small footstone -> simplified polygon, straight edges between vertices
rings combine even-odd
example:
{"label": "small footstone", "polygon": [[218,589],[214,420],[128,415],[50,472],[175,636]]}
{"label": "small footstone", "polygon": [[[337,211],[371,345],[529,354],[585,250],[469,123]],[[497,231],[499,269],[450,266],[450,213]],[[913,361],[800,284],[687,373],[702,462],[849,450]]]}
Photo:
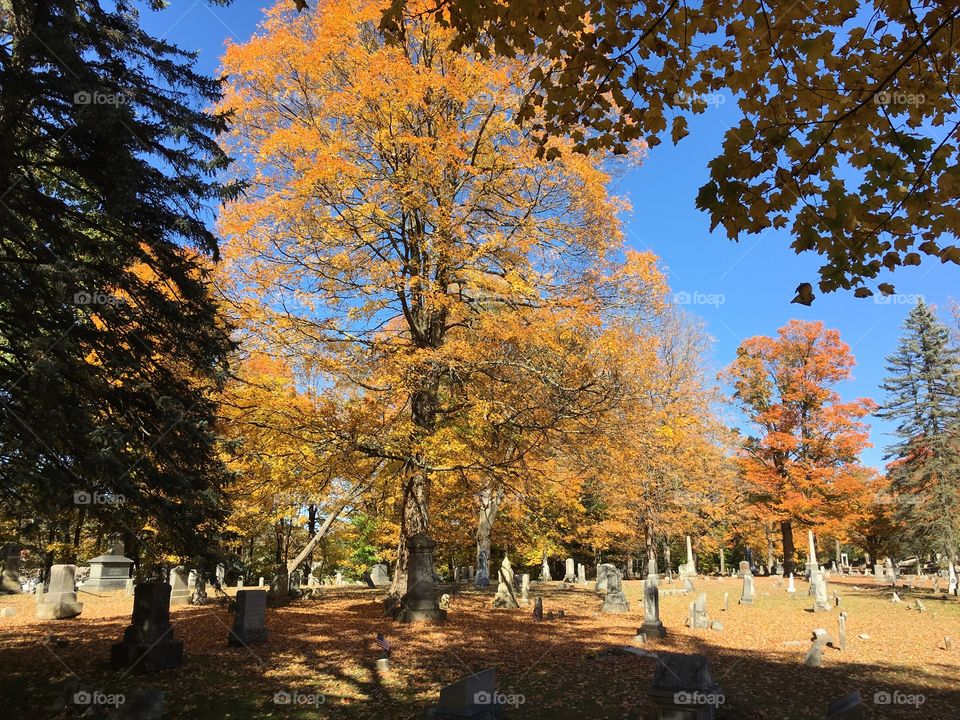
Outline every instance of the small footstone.
{"label": "small footstone", "polygon": [[378,672],[386,672],[390,670],[389,663],[389,658],[379,658],[376,662],[376,668]]}
{"label": "small footstone", "polygon": [[819,643],[814,643],[809,650],[805,658],[804,665],[810,667],[820,667],[822,663],[822,645]]}
{"label": "small footstone", "polygon": [[944,649],[948,651],[952,649],[952,638],[950,637],[944,637]]}
{"label": "small footstone", "polygon": [[858,638],[862,640],[869,640],[871,635],[863,633],[865,634],[860,634],[859,633]]}
{"label": "small footstone", "polygon": [[723,630],[723,626],[721,622],[716,620],[715,620],[710,623],[710,629],[712,629],[717,631],[721,631]]}
{"label": "small footstone", "polygon": [[16,609],[11,607],[3,608],[0,612],[0,617],[14,617],[16,614]]}
{"label": "small footstone", "polygon": [[790,640],[783,642],[784,646],[791,647],[798,647],[803,646],[806,642],[799,640]]}

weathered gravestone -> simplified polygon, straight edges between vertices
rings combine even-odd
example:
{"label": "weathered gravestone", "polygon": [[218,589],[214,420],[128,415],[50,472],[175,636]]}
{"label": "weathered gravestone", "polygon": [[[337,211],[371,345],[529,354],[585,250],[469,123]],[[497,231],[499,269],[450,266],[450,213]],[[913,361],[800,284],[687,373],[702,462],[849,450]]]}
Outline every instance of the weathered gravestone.
{"label": "weathered gravestone", "polygon": [[233,626],[228,636],[228,646],[244,646],[266,642],[268,633],[265,624],[265,613],[267,602],[267,592],[263,590],[240,590],[236,596],[236,607]]}
{"label": "weathered gravestone", "polygon": [[543,608],[542,597],[537,596],[535,599],[533,613],[533,617],[535,621],[540,622],[544,620],[543,612]]}
{"label": "weathered gravestone", "polygon": [[425,621],[445,621],[448,614],[439,607],[434,586],[432,552],[436,543],[425,534],[419,533],[408,539],[408,571],[407,592],[402,596],[397,616],[398,621],[406,623]]}
{"label": "weathered gravestone", "polygon": [[597,565],[596,574],[595,592],[602,595],[607,593],[608,589],[608,576],[611,574],[616,574],[618,569],[612,564],[605,563]]}
{"label": "weathered gravestone", "polygon": [[521,594],[520,603],[525,606],[529,605],[529,598],[530,578],[529,574],[525,573],[521,576]]}
{"label": "weathered gravestone", "polygon": [[725,700],[720,686],[713,680],[708,659],[702,655],[687,655],[667,652],[658,654],[652,684],[647,694],[657,710],[657,719],[662,720],[713,720],[716,716],[717,710]]}
{"label": "weathered gravestone", "polygon": [[496,668],[489,668],[461,679],[441,689],[438,704],[427,709],[425,717],[437,720],[484,720],[503,717],[504,706],[496,701],[499,697],[496,691]]}
{"label": "weathered gravestone", "polygon": [[373,566],[370,572],[370,576],[374,586],[386,586],[390,584],[390,578],[387,565],[383,563],[378,564]]}
{"label": "weathered gravestone", "polygon": [[700,592],[695,600],[689,604],[690,613],[686,624],[693,629],[705,629],[709,627],[709,622],[706,605],[707,601],[705,593]]}
{"label": "weathered gravestone", "polygon": [[586,584],[585,566],[582,563],[578,564],[576,582],[579,584]]}
{"label": "weathered gravestone", "polygon": [[493,608],[512,609],[519,607],[514,591],[514,574],[508,557],[505,555],[498,573],[498,587],[497,592],[493,600]]}
{"label": "weathered gravestone", "polygon": [[823,573],[818,572],[813,575],[812,580],[814,587],[814,603],[813,608],[814,612],[829,611],[830,607],[827,584],[826,580]]}
{"label": "weathered gravestone", "polygon": [[846,620],[847,616],[845,612],[840,612],[838,620],[838,645],[840,650],[843,651],[846,649]]}
{"label": "weathered gravestone", "polygon": [[121,590],[125,589],[127,580],[131,577],[134,561],[124,556],[124,548],[122,540],[117,534],[110,537],[110,544],[107,552],[89,560],[89,574],[79,587],[81,591],[98,593],[106,591]]}
{"label": "weathered gravestone", "polygon": [[490,581],[489,574],[488,559],[486,551],[482,550],[478,552],[478,563],[477,570],[474,582],[476,587],[481,588],[485,588],[489,586]]}
{"label": "weathered gravestone", "polygon": [[851,693],[851,694],[832,703],[828,706],[824,720],[863,720],[864,716],[864,708],[859,690]]}
{"label": "weathered gravestone", "polygon": [[786,592],[790,594],[795,594],[796,590],[795,586],[794,577],[792,573],[790,573],[788,579],[788,586]]}
{"label": "weathered gravestone", "polygon": [[20,556],[20,546],[16,543],[7,543],[0,547],[0,561],[3,565],[2,572],[2,577],[0,577],[0,594],[20,594],[22,591],[19,578]]}
{"label": "weathered gravestone", "polygon": [[744,605],[749,605],[754,603],[754,589],[753,578],[748,561],[740,561],[740,572],[742,579],[742,592],[739,600],[739,604]]}
{"label": "weathered gravestone", "polygon": [[686,537],[686,549],[687,561],[679,566],[679,574],[681,578],[692,578],[697,576],[697,572],[695,562],[693,557],[691,539],[688,534]]}
{"label": "weathered gravestone", "polygon": [[659,592],[656,580],[652,580],[649,575],[644,584],[644,621],[642,625],[638,630],[638,634],[643,634],[648,638],[654,637],[661,638],[666,636],[666,632],[659,615]]}
{"label": "weathered gravestone", "polygon": [[542,555],[541,568],[541,573],[540,580],[543,582],[547,582],[552,580],[548,557],[545,550]]}
{"label": "weathered gravestone", "polygon": [[111,649],[111,664],[114,669],[129,669],[136,673],[151,672],[174,668],[183,662],[183,642],[175,640],[169,617],[171,586],[164,582],[147,582],[136,585],[131,625],[125,630],[122,642],[113,645]]}
{"label": "weathered gravestone", "polygon": [[805,658],[804,665],[811,667],[820,667],[822,663],[823,648],[832,641],[827,631],[822,628],[818,628],[813,631],[812,644]]}
{"label": "weathered gravestone", "polygon": [[607,614],[620,614],[629,612],[629,605],[623,592],[621,575],[618,569],[611,565],[612,573],[608,573],[607,580],[607,592],[600,611]]}
{"label": "weathered gravestone", "polygon": [[77,601],[77,594],[75,590],[75,572],[77,568],[73,565],[60,564],[51,566],[49,590],[44,597],[44,601],[35,606],[38,619],[63,619],[76,617],[81,614],[83,604]]}
{"label": "weathered gravestone", "polygon": [[565,562],[565,574],[563,580],[566,583],[574,583],[576,580],[576,570],[573,558],[567,558]]}
{"label": "weathered gravestone", "polygon": [[190,596],[187,573],[183,566],[174,567],[170,572],[170,582],[171,588],[170,605],[175,606],[185,604],[189,604]]}

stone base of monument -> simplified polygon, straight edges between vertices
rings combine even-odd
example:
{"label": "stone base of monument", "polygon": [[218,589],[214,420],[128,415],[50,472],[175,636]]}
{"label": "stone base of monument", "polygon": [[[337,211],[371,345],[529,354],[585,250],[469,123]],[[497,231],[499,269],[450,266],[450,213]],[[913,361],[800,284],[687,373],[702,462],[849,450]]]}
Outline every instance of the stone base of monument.
{"label": "stone base of monument", "polygon": [[609,592],[604,599],[601,609],[601,613],[612,614],[620,614],[629,612],[629,604],[623,592]]}
{"label": "stone base of monument", "polygon": [[429,622],[442,622],[447,620],[447,611],[441,609],[435,605],[431,606],[411,607],[402,605],[399,610],[396,617],[397,621],[404,623]]}
{"label": "stone base of monument", "polygon": [[638,635],[643,634],[647,639],[652,638],[664,638],[667,634],[664,625],[660,620],[654,623],[645,622],[637,631]]}
{"label": "stone base of monument", "polygon": [[231,629],[228,638],[228,645],[234,647],[245,646],[255,644],[261,644],[266,642],[268,638],[268,632],[266,628],[261,628],[257,629]]}
{"label": "stone base of monument", "polygon": [[656,708],[657,712],[656,717],[661,720],[715,720],[718,706],[724,701],[721,688],[712,680],[708,660],[703,656],[672,653],[660,653],[654,672],[654,680],[647,692],[649,698]]}
{"label": "stone base of monument", "polygon": [[425,717],[434,720],[499,720],[505,717],[505,706],[499,700],[496,690],[496,670],[491,668],[465,677],[442,688],[438,704],[428,708],[425,713]]}
{"label": "stone base of monument", "polygon": [[76,602],[75,595],[73,601],[67,600],[62,600],[58,602],[44,602],[36,604],[36,614],[38,619],[49,620],[67,619],[79,616],[82,612],[83,604],[79,602]]}
{"label": "stone base of monument", "polygon": [[178,640],[169,640],[150,645],[122,642],[113,645],[111,649],[111,665],[113,669],[129,669],[134,673],[144,673],[176,668],[182,664],[183,658],[183,642]]}

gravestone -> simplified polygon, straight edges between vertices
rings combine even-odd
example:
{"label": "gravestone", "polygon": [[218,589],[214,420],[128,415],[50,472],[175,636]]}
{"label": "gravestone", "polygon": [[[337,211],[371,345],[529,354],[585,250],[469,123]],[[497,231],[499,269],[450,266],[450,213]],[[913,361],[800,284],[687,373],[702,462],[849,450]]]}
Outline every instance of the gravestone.
{"label": "gravestone", "polygon": [[261,575],[258,580],[258,587],[261,588],[265,587],[265,578]]}
{"label": "gravestone", "polygon": [[817,559],[814,534],[812,530],[808,530],[808,549],[806,565],[806,575],[808,580],[811,578],[812,574],[816,572],[818,565]]}
{"label": "gravestone", "polygon": [[644,634],[647,638],[654,637],[661,638],[666,636],[665,629],[659,615],[659,591],[657,586],[657,582],[648,576],[644,583],[644,621],[642,625],[638,630],[638,634]]}
{"label": "gravestone", "polygon": [[218,564],[215,571],[215,575],[218,587],[222,586],[225,578],[226,569],[224,565]]}
{"label": "gravestone", "polygon": [[338,570],[335,575],[335,585],[339,586],[343,584],[343,579],[342,572]]}
{"label": "gravestone", "polygon": [[949,580],[947,594],[956,596],[958,593],[958,578],[955,565],[951,562],[949,566]]}
{"label": "gravestone", "polygon": [[418,533],[408,540],[408,575],[407,592],[402,596],[397,618],[400,622],[407,623],[425,621],[445,621],[448,614],[439,607],[434,586],[432,552],[436,543],[424,533]]}
{"label": "gravestone", "polygon": [[724,611],[728,611],[729,601],[729,594],[728,592],[724,592],[723,603],[723,609]]}
{"label": "gravestone", "polygon": [[131,578],[126,581],[125,590],[125,595],[130,596],[134,595],[135,586],[135,582],[133,578]]}
{"label": "gravestone", "polygon": [[697,572],[695,562],[693,557],[691,539],[688,534],[686,537],[686,551],[687,559],[686,563],[680,565],[679,570],[679,574],[681,578],[692,578],[697,576]]}
{"label": "gravestone", "polygon": [[244,587],[244,581],[243,576],[239,577],[236,584],[236,588],[239,589],[243,587]]}
{"label": "gravestone", "polygon": [[73,565],[60,564],[51,566],[49,589],[42,602],[36,605],[36,614],[39,619],[64,619],[76,617],[82,613],[83,604],[77,601],[77,595],[75,585],[75,572],[77,568]]}
{"label": "gravestone", "polygon": [[744,605],[751,605],[754,601],[754,590],[753,577],[749,565],[746,561],[741,561],[740,566],[740,570],[742,578],[742,592],[739,600],[739,604]]}
{"label": "gravestone", "polygon": [[3,564],[2,575],[0,578],[0,594],[18,594],[22,593],[22,589],[19,578],[20,558],[20,548],[18,543],[5,543],[0,549],[0,560]]}
{"label": "gravestone", "polygon": [[189,592],[192,594],[196,586],[197,578],[197,574],[196,570],[191,570],[188,575],[188,581],[187,583]]}
{"label": "gravestone", "polygon": [[595,593],[604,594],[608,591],[608,576],[611,574],[617,574],[618,571],[614,565],[608,563],[604,563],[597,566],[597,571],[595,589]]}
{"label": "gravestone", "polygon": [[883,580],[883,566],[879,563],[874,563],[874,575],[876,583],[881,583]]}
{"label": "gravestone", "polygon": [[504,708],[496,702],[498,695],[496,691],[496,668],[490,668],[465,677],[441,689],[438,704],[427,709],[425,717],[437,720],[461,720],[472,719],[483,720],[502,717]]}
{"label": "gravestone", "polygon": [[657,655],[653,681],[647,692],[651,701],[657,709],[657,717],[666,720],[713,720],[716,716],[717,710],[724,700],[720,686],[713,680],[708,659],[702,655],[687,655],[676,653],[664,652]]}
{"label": "gravestone", "polygon": [[514,574],[508,557],[505,555],[498,573],[498,587],[497,592],[493,600],[493,607],[503,609],[514,609],[519,607],[514,591]]}
{"label": "gravestone", "polygon": [[236,600],[236,606],[233,626],[228,636],[228,646],[243,646],[264,643],[267,639],[267,630],[265,626],[265,613],[267,601],[267,592],[263,590],[242,590],[237,593]]}
{"label": "gravestone", "polygon": [[796,591],[794,580],[794,577],[792,573],[790,573],[788,579],[788,584],[786,592],[793,595]]}
{"label": "gravestone", "polygon": [[813,608],[814,612],[829,611],[830,607],[827,584],[826,580],[822,573],[817,573],[813,576],[814,590],[814,603]]}
{"label": "gravestone", "polygon": [[122,539],[117,535],[112,535],[110,541],[110,546],[106,553],[93,558],[88,562],[89,568],[89,574],[79,587],[81,591],[97,593],[105,591],[124,590],[126,586],[126,582],[132,575],[133,560],[124,556],[124,549]]}
{"label": "gravestone", "polygon": [[373,566],[370,572],[371,579],[374,585],[378,587],[390,585],[390,578],[387,565],[383,563],[380,563]]}
{"label": "gravestone", "polygon": [[629,605],[623,592],[622,585],[622,579],[619,570],[611,565],[612,573],[608,573],[607,580],[607,592],[601,608],[601,612],[607,614],[620,614],[629,612]]}
{"label": "gravestone", "polygon": [[576,580],[576,570],[573,558],[567,558],[565,564],[565,573],[563,582],[568,583],[574,583]]}
{"label": "gravestone", "polygon": [[700,592],[697,596],[696,600],[690,603],[690,614],[687,623],[692,629],[705,629],[709,627],[709,622],[706,605],[707,601],[705,592]]}
{"label": "gravestone", "polygon": [[461,581],[461,569],[459,566],[454,568],[453,579],[454,583],[459,585]]}
{"label": "gravestone", "polygon": [[171,587],[170,606],[189,604],[190,594],[188,587],[188,583],[187,574],[183,566],[174,567],[170,572],[170,583]]}
{"label": "gravestone", "polygon": [[861,695],[859,691],[854,691],[851,694],[832,703],[828,706],[824,720],[863,720],[864,716],[864,707],[861,700]]}
{"label": "gravestone", "polygon": [[846,620],[847,616],[845,612],[840,612],[838,619],[838,637],[839,649],[843,652],[846,648]]}
{"label": "gravestone", "polygon": [[551,581],[552,579],[549,564],[548,557],[545,550],[542,555],[541,568],[541,575],[540,580],[544,582]]}
{"label": "gravestone", "polygon": [[488,559],[486,551],[480,550],[478,554],[478,563],[475,581],[475,586],[479,588],[485,588],[489,586],[490,581],[489,574]]}
{"label": "gravestone", "polygon": [[128,669],[135,673],[151,672],[178,667],[183,660],[183,642],[174,639],[172,627],[169,622],[169,613],[171,586],[164,582],[147,582],[136,585],[131,625],[125,630],[122,642],[113,645],[111,649],[111,664],[114,669]]}
{"label": "gravestone", "polygon": [[529,596],[530,578],[529,574],[525,573],[521,577],[521,596],[520,600],[521,604],[525,606],[529,605]]}
{"label": "gravestone", "polygon": [[683,592],[691,592],[695,590],[695,587],[691,578],[692,577],[684,577],[683,580]]}
{"label": "gravestone", "polygon": [[586,584],[585,566],[581,562],[577,568],[577,575],[576,584]]}
{"label": "gravestone", "polygon": [[543,621],[543,608],[542,597],[537,596],[535,599],[533,613],[533,617],[535,621],[539,622]]}
{"label": "gravestone", "polygon": [[805,658],[804,664],[809,667],[820,667],[822,663],[822,659],[823,649],[831,640],[826,630],[822,628],[813,630],[812,645]]}

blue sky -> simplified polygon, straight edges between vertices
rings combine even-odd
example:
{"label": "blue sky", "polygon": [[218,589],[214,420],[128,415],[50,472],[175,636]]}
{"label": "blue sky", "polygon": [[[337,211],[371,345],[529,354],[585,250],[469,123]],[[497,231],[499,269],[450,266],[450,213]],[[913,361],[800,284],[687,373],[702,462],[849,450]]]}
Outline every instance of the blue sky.
{"label": "blue sky", "polygon": [[[616,181],[614,191],[629,198],[634,208],[625,219],[629,243],[636,248],[653,250],[662,260],[677,299],[693,301],[686,307],[704,320],[715,344],[710,364],[717,370],[731,361],[741,340],[754,335],[771,335],[791,318],[822,321],[841,332],[841,337],[851,346],[857,360],[853,380],[838,388],[845,398],[867,396],[882,401],[878,386],[884,375],[884,358],[894,349],[911,297],[919,295],[939,307],[944,317],[951,299],[960,297],[957,288],[960,269],[925,260],[922,266],[902,269],[894,275],[898,296],[887,304],[853,297],[851,293],[820,294],[810,308],[789,303],[798,284],[805,281],[816,284],[819,257],[812,255],[797,256],[789,249],[790,237],[786,231],[770,231],[733,243],[720,230],[710,234],[708,217],[693,206],[696,193],[707,177],[707,162],[718,153],[724,131],[737,122],[738,112],[732,97],[717,98],[705,113],[690,120],[690,135],[675,147],[666,142],[650,151],[645,162]],[[230,8],[211,7],[205,0],[175,0],[162,12],[142,11],[145,29],[186,49],[200,51],[199,70],[214,75],[226,40],[244,41],[255,31],[264,4],[249,0],[236,0]],[[864,462],[882,468],[882,446],[889,441],[889,425],[871,418],[873,448],[864,453]]]}

